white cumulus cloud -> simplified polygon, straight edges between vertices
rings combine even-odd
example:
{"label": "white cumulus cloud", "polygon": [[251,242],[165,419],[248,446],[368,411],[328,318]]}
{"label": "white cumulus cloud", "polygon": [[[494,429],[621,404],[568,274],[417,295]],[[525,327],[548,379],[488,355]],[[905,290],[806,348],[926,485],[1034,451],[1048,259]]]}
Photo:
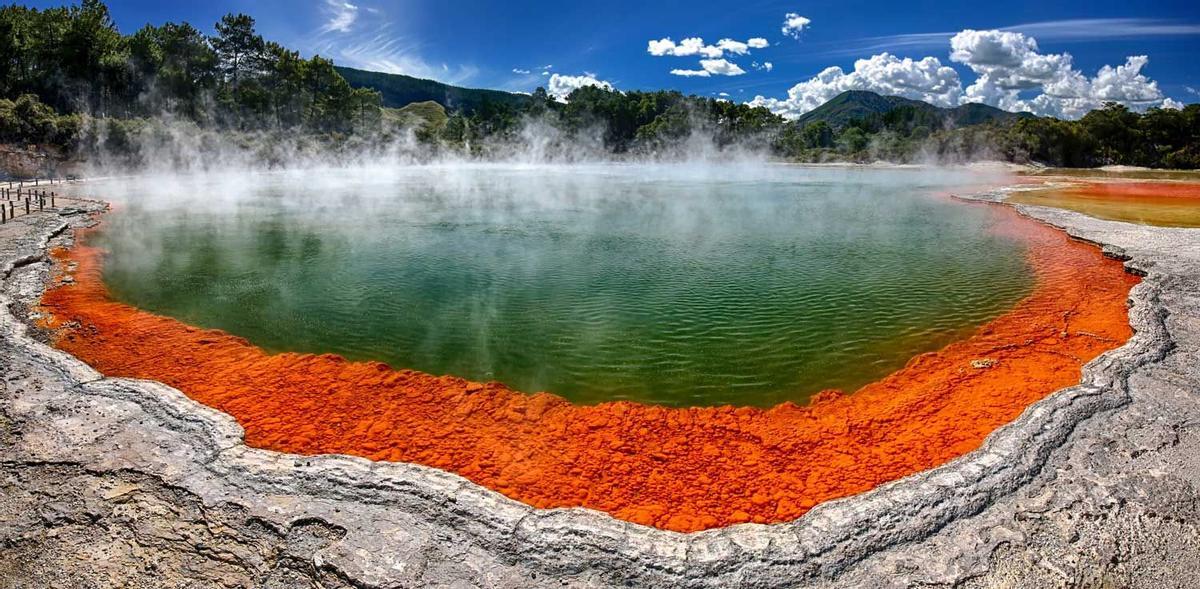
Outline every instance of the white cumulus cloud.
{"label": "white cumulus cloud", "polygon": [[[967,29],[951,38],[951,59],[970,68],[978,77],[964,92],[963,102],[980,102],[1011,111],[1030,111],[1036,114],[1074,119],[1110,101],[1124,104],[1135,110],[1144,110],[1153,106],[1165,106],[1167,99],[1154,81],[1141,73],[1149,61],[1147,56],[1129,56],[1123,65],[1101,67],[1094,78],[1090,78],[1074,67],[1072,56],[1068,53],[1046,54],[1041,52],[1035,39],[1019,32],[991,30],[981,31]],[[1038,92],[1035,96],[1027,97],[1028,92]]]}
{"label": "white cumulus cloud", "polygon": [[721,76],[735,76],[745,74],[745,70],[736,64],[723,59],[704,59],[699,61],[702,69],[697,70],[681,69],[673,69],[670,73],[674,75],[686,77],[708,77],[716,75]]}
{"label": "white cumulus cloud", "polygon": [[739,55],[744,55],[748,53],[750,48],[749,44],[731,39],[725,38],[717,42],[716,46],[726,52],[727,52]]}
{"label": "white cumulus cloud", "polygon": [[1021,92],[1051,85],[1053,94],[1065,97],[1078,95],[1087,84],[1087,79],[1073,70],[1072,57],[1068,54],[1040,54],[1036,40],[1018,32],[992,30],[980,31],[967,29],[951,37],[951,60],[965,65],[978,75],[977,80],[966,89],[966,101],[985,103],[1012,111],[1022,107]]}
{"label": "white cumulus cloud", "polygon": [[836,66],[825,69],[815,77],[791,87],[786,98],[756,97],[750,104],[767,108],[793,119],[847,90],[864,90],[922,100],[943,107],[975,102],[987,104],[1011,111],[1029,111],[1039,115],[1075,119],[1111,100],[1140,111],[1153,107],[1174,107],[1180,103],[1164,95],[1157,83],[1141,72],[1149,62],[1147,56],[1129,56],[1122,65],[1101,67],[1091,79],[1076,68],[1069,53],[1042,53],[1035,38],[1013,31],[967,29],[955,34],[950,41],[950,59],[967,67],[976,75],[975,80],[965,88],[956,71],[933,57],[916,60],[908,58],[901,59],[887,53],[856,61],[853,71],[847,72]]}
{"label": "white cumulus cloud", "polygon": [[[660,39],[648,41],[647,52],[651,55],[661,57],[671,56],[676,57],[702,57],[699,61],[700,69],[689,69],[679,68],[670,70],[670,74],[686,77],[708,77],[716,75],[734,76],[746,73],[740,66],[724,58],[725,54],[734,55],[748,55],[752,49],[768,48],[769,44],[765,38],[751,38],[744,42],[729,38],[723,38],[713,45],[707,45],[701,37],[685,38],[677,43],[668,36]],[[755,64],[755,69],[764,69]],[[766,71],[772,69],[767,66]]]}
{"label": "white cumulus cloud", "polygon": [[784,35],[799,40],[804,30],[809,27],[812,21],[808,18],[795,13],[787,13],[781,31]]}
{"label": "white cumulus cloud", "polygon": [[673,55],[676,48],[676,45],[674,41],[668,37],[658,40],[649,40],[647,50],[650,55],[659,56]]}
{"label": "white cumulus cloud", "polygon": [[736,64],[723,59],[707,59],[699,61],[703,69],[713,75],[735,76],[747,73]]}
{"label": "white cumulus cloud", "polygon": [[647,52],[655,56],[669,56],[684,57],[700,55],[709,58],[717,58],[722,56],[724,51],[720,46],[706,45],[702,38],[698,37],[685,38],[677,44],[669,37],[665,37],[659,40],[652,40],[648,42]]}
{"label": "white cumulus cloud", "polygon": [[650,40],[647,45],[647,52],[651,55],[661,57],[665,56],[686,57],[698,56],[710,59],[717,59],[722,57],[727,53],[738,55],[747,55],[751,49],[765,48],[769,45],[764,38],[751,38],[744,42],[729,38],[723,38],[713,45],[709,45],[700,37],[689,37],[677,42],[668,37],[656,40]]}
{"label": "white cumulus cloud", "polygon": [[554,73],[550,77],[547,88],[547,94],[564,103],[571,92],[582,87],[593,86],[608,90],[615,89],[611,83],[596,78],[594,74],[588,73],[575,76]]}
{"label": "white cumulus cloud", "polygon": [[757,96],[749,103],[754,106],[764,106],[777,113],[790,118],[795,118],[813,109],[841,93],[850,90],[864,90],[886,95],[896,95],[925,101],[941,106],[952,106],[958,104],[961,88],[959,76],[953,68],[943,65],[937,58],[927,57],[921,60],[901,59],[886,53],[857,61],[852,72],[847,72],[837,66],[827,68],[811,79],[797,84],[790,89],[786,100]]}
{"label": "white cumulus cloud", "polygon": [[1101,68],[1091,84],[1093,97],[1101,101],[1113,101],[1125,103],[1151,103],[1162,100],[1163,96],[1156,82],[1151,80],[1140,72],[1149,62],[1148,55],[1129,56],[1125,64],[1114,67],[1106,65]]}

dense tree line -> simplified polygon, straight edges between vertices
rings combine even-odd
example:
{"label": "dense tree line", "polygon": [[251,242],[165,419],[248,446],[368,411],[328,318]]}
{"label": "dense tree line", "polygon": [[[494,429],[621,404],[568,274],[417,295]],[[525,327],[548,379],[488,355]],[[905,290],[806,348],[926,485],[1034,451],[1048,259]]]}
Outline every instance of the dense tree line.
{"label": "dense tree line", "polygon": [[605,152],[619,154],[669,153],[694,147],[690,140],[700,136],[719,149],[735,145],[796,161],[839,161],[950,162],[992,159],[1066,167],[1121,165],[1200,169],[1200,103],[1180,109],[1151,109],[1141,114],[1112,102],[1076,121],[1028,116],[963,125],[964,112],[904,105],[879,114],[854,118],[836,125],[823,120],[792,123],[764,109],[722,100],[683,95],[676,91],[622,92],[587,86],[568,95],[565,104],[551,99],[539,88],[526,107],[485,102],[474,112],[452,115],[438,137],[444,144],[473,146],[482,152],[489,143],[509,144],[527,139],[521,135],[531,117],[561,133],[564,141],[577,143],[599,139]]}
{"label": "dense tree line", "polygon": [[852,119],[839,127],[820,121],[784,128],[776,139],[776,151],[790,158],[805,160],[883,160],[907,162],[936,161],[967,161],[990,159],[1064,167],[1088,167],[1115,165],[1193,169],[1200,168],[1200,104],[1192,104],[1180,110],[1154,108],[1142,113],[1133,112],[1124,105],[1111,102],[1074,122],[1045,117],[1027,117],[1008,121],[959,126],[934,112],[903,105],[883,114]]}
{"label": "dense tree line", "polygon": [[1151,109],[1141,114],[1131,111],[1123,105],[1112,103],[1092,111],[1078,121],[1065,121],[1049,118],[1043,118],[1020,121],[1006,135],[1008,153],[1013,156],[1064,167],[1086,167],[1102,165],[1123,165],[1191,169],[1200,168],[1200,104],[1191,104],[1180,110],[1168,109]]}
{"label": "dense tree line", "polygon": [[[245,14],[229,14],[216,24],[214,36],[208,36],[187,23],[148,25],[127,36],[118,31],[105,5],[98,0],[84,0],[80,5],[42,10],[13,5],[0,8],[0,97],[28,105],[32,97],[65,116],[83,112],[95,118],[132,119],[142,117],[176,117],[206,128],[245,130],[296,130],[347,133],[376,126],[380,117],[379,94],[368,89],[353,89],[334,68],[332,61],[318,56],[308,59],[256,34],[254,20]],[[33,134],[24,139],[52,141],[58,136]],[[14,132],[6,122],[3,132]]]}
{"label": "dense tree line", "polygon": [[787,121],[766,109],[728,101],[685,95],[677,91],[617,91],[589,86],[576,89],[563,101],[555,100],[538,87],[524,106],[485,101],[471,113],[459,112],[450,117],[436,139],[444,144],[469,146],[477,152],[487,153],[490,146],[543,141],[549,141],[566,150],[588,149],[601,153],[640,156],[650,155],[673,156],[696,147],[697,140],[720,150],[735,145],[766,152],[771,149],[772,138]]}
{"label": "dense tree line", "polygon": [[470,113],[477,109],[485,101],[499,102],[522,107],[528,100],[528,95],[490,89],[478,89],[458,87],[432,80],[422,79],[400,74],[367,71],[340,66],[335,68],[353,87],[367,87],[380,91],[383,106],[397,108],[416,103],[430,101],[438,102],[453,110]]}

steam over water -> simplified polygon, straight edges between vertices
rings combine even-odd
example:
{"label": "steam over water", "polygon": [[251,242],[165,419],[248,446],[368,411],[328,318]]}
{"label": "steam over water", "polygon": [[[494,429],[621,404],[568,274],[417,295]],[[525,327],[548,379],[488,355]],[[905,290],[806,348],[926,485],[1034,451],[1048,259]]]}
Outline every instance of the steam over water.
{"label": "steam over water", "polygon": [[502,382],[521,391],[551,391],[582,403],[624,399],[683,406],[731,403],[766,406],[787,400],[800,402],[826,387],[850,390],[897,369],[914,355],[942,347],[1011,307],[1033,287],[1020,244],[991,230],[995,212],[986,206],[960,204],[935,194],[973,178],[925,171],[818,169],[781,166],[572,166],[461,165],[176,178],[116,183],[99,191],[121,202],[100,239],[111,251],[104,276],[115,298],[196,325],[227,330],[271,351],[330,352],[433,373]]}

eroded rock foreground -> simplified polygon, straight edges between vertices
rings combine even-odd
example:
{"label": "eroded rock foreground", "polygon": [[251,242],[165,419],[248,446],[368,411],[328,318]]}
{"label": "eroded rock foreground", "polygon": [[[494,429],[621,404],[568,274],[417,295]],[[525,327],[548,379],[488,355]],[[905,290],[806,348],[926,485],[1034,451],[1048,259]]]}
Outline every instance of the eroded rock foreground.
{"label": "eroded rock foreground", "polygon": [[103,377],[72,357],[46,346],[24,322],[51,274],[47,248],[72,239],[68,226],[86,224],[85,216],[32,215],[0,227],[0,259],[6,310],[0,320],[0,586],[568,586],[902,586],[906,585],[1027,586],[1102,584],[1117,586],[1189,586],[1200,559],[1198,485],[1200,479],[1200,231],[1138,227],[1045,208],[1025,208],[1021,211],[1100,244],[1146,277],[1131,293],[1133,340],[1088,365],[1082,383],[1041,401],[964,458],[851,498],[820,505],[797,522],[767,526],[745,525],[685,535],[638,526],[587,510],[536,510],[443,472],[418,466],[342,457],[299,457],[246,448],[235,422],[163,385]]}

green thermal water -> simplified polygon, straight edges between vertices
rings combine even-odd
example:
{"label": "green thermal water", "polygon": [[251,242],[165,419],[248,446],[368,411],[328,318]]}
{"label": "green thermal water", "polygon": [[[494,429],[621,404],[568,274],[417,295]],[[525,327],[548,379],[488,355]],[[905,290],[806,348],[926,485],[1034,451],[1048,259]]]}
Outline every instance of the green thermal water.
{"label": "green thermal water", "polygon": [[1021,244],[990,230],[999,218],[990,206],[959,204],[934,193],[971,179],[913,171],[830,170],[776,166],[744,167],[626,166],[527,167],[495,165],[344,171],[153,181],[109,186],[120,202],[99,241],[110,250],[104,277],[114,297],[144,309],[235,334],[271,351],[329,352],[434,373],[501,382],[521,391],[551,391],[582,403],[627,399],[678,406],[732,403],[765,406],[788,400],[800,402],[826,387],[852,390],[899,368],[914,355],[941,347],[1012,307],[1033,285]]}

